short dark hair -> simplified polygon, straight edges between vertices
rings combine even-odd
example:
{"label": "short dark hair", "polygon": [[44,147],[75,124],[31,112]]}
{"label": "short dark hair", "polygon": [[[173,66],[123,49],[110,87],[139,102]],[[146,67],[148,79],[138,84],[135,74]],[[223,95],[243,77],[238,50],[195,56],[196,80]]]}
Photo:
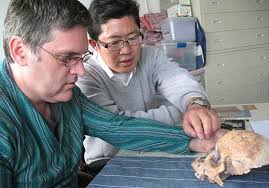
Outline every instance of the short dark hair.
{"label": "short dark hair", "polygon": [[16,35],[21,37],[24,43],[29,46],[34,53],[38,52],[36,47],[52,40],[51,31],[55,28],[64,29],[68,29],[72,28],[77,25],[81,25],[87,27],[89,26],[89,13],[86,7],[85,7],[77,0],[11,0],[8,8],[6,16],[4,22],[4,27],[3,44],[6,58],[8,62],[13,62],[9,52],[9,42],[12,36]]}
{"label": "short dark hair", "polygon": [[136,1],[130,0],[93,0],[88,10],[90,14],[90,25],[88,29],[89,36],[94,40],[97,40],[102,31],[101,30],[101,25],[106,23],[111,19],[119,19],[125,16],[132,16],[134,19],[139,28],[140,28],[139,10],[139,5]]}

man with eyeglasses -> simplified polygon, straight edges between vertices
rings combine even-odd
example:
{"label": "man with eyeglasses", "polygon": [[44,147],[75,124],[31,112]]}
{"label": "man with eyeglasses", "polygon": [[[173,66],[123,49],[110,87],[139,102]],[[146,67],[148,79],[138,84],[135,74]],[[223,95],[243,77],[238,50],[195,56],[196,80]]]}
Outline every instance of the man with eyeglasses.
{"label": "man with eyeglasses", "polygon": [[[138,117],[150,119],[166,123],[173,126],[179,126],[182,113],[183,119],[181,123],[184,129],[186,134],[192,137],[202,139],[210,139],[220,127],[220,122],[217,113],[211,109],[205,92],[202,86],[190,75],[188,71],[179,67],[177,63],[170,62],[160,50],[155,47],[143,46],[143,36],[140,32],[139,7],[135,1],[131,0],[94,0],[91,4],[88,10],[90,14],[90,26],[88,30],[90,38],[89,43],[95,49],[94,55],[89,62],[85,63],[86,75],[78,80],[78,85],[87,96],[96,103],[113,112],[132,117]],[[85,160],[87,164],[95,164],[97,160],[108,159],[119,150],[98,138],[86,136],[84,143],[85,149]]]}
{"label": "man with eyeglasses", "polygon": [[[132,118],[110,112],[102,108],[91,101],[84,95],[76,85],[78,77],[85,74],[83,62],[89,58],[87,31],[89,24],[89,12],[78,0],[10,0],[4,24],[4,49],[6,58],[0,65],[0,175],[0,187],[8,188],[15,187],[78,187],[77,173],[82,151],[82,144],[85,134],[103,139],[119,148],[146,151],[162,151],[174,153],[184,153],[190,150],[197,151],[208,151],[215,141],[215,138],[208,142],[207,146],[201,149],[198,145],[206,142],[196,139],[190,140],[179,127],[170,127],[163,123],[137,118]],[[139,40],[138,32],[128,37],[129,44]]]}

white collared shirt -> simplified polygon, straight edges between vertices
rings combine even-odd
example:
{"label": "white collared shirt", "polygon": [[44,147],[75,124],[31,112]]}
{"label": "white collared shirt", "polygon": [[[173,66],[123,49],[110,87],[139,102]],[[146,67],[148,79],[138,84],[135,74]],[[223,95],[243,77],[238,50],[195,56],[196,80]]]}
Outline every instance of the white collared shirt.
{"label": "white collared shirt", "polygon": [[129,86],[128,85],[136,70],[136,67],[132,72],[126,73],[116,73],[111,70],[104,61],[101,56],[97,53],[92,57],[100,67],[104,70],[111,80],[117,81],[121,83],[125,86]]}

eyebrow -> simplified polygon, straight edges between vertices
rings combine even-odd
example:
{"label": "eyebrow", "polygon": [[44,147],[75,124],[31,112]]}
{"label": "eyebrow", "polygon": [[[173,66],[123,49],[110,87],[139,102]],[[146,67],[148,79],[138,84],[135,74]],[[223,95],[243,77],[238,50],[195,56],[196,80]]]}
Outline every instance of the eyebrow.
{"label": "eyebrow", "polygon": [[57,53],[57,55],[65,57],[68,57],[81,56],[86,53],[87,53],[88,50],[85,51],[87,52],[82,53],[82,54],[77,52],[69,51],[65,51]]}
{"label": "eyebrow", "polygon": [[[122,38],[122,36],[118,35],[112,35],[107,38],[109,39],[115,39]],[[139,34],[139,31],[134,31],[129,33],[125,36],[128,36],[134,34]]]}

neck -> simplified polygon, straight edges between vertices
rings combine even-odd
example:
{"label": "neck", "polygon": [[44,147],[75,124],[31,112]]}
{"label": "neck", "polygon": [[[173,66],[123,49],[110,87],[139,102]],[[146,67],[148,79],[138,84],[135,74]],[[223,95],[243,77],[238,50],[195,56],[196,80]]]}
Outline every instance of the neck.
{"label": "neck", "polygon": [[10,76],[21,90],[27,97],[35,108],[41,115],[47,123],[49,127],[53,132],[54,134],[56,131],[58,122],[57,115],[56,113],[55,115],[55,110],[53,111],[51,104],[52,106],[52,104],[45,101],[33,94],[34,92],[29,88],[31,87],[27,87],[27,83],[24,81],[23,76],[23,71],[19,71],[22,70],[18,68],[16,63],[11,63],[13,64],[8,64],[8,69]]}
{"label": "neck", "polygon": [[39,98],[35,97],[35,96],[33,93],[33,92],[30,87],[27,87],[28,84],[27,83],[24,78],[24,77],[23,67],[18,67],[21,66],[14,62],[15,63],[8,63],[8,69],[10,76],[14,81],[27,98],[30,100],[33,105],[37,110],[39,112],[43,115],[41,116],[46,116],[49,110],[49,106],[47,102],[44,101]]}
{"label": "neck", "polygon": [[41,103],[36,103],[34,104],[33,102],[34,107],[36,108],[38,112],[40,112],[43,117],[47,117],[50,116],[51,111],[50,106],[50,104],[46,102],[39,102]]}

